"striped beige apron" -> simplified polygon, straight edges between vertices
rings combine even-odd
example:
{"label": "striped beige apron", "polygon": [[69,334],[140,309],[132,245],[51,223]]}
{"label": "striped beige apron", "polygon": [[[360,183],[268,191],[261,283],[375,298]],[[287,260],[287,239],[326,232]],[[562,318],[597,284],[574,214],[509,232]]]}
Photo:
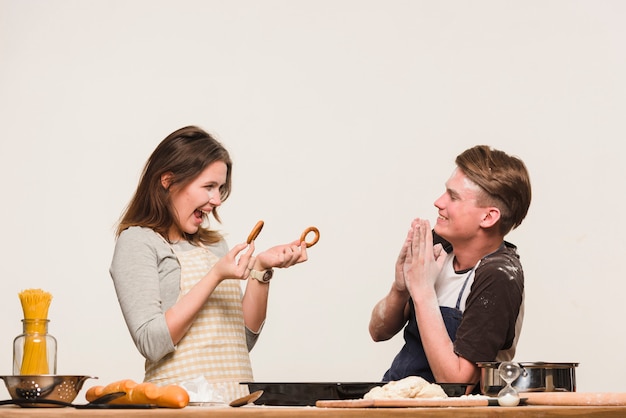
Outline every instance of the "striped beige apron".
{"label": "striped beige apron", "polygon": [[[175,351],[156,362],[146,362],[146,373],[145,380],[159,385],[178,384],[194,380],[203,375],[214,394],[222,396],[224,401],[228,402],[249,393],[247,385],[240,385],[239,382],[253,380],[252,371],[246,340],[242,309],[240,280],[228,279],[221,282],[212,293],[188,331],[178,344]],[[204,277],[213,265],[218,261],[218,257],[203,246],[189,251],[175,252],[181,266],[181,275],[179,300],[200,280]]]}

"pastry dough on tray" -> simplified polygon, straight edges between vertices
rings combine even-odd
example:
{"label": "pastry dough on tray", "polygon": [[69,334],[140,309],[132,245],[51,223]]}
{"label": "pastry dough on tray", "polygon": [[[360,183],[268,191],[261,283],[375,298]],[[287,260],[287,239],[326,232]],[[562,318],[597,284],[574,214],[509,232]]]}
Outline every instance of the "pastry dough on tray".
{"label": "pastry dough on tray", "polygon": [[410,376],[397,381],[392,381],[382,386],[378,386],[373,388],[363,396],[364,399],[403,399],[426,398],[447,398],[447,395],[441,386],[434,383],[430,383],[424,379],[418,376]]}

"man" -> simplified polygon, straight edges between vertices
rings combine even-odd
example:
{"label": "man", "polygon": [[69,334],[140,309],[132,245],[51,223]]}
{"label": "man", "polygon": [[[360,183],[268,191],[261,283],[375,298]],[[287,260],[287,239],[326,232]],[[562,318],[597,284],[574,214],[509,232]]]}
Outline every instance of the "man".
{"label": "man", "polygon": [[524,294],[524,277],[516,247],[504,240],[505,234],[520,225],[526,215],[531,201],[530,179],[524,163],[519,159],[487,146],[476,146],[465,151],[456,158],[456,167],[446,184],[446,191],[434,203],[438,210],[438,217],[433,230],[427,220],[417,218],[413,221],[395,266],[395,279],[389,292],[373,309],[369,330],[374,341],[388,340],[404,328],[404,345],[383,377],[384,381],[398,380],[415,374],[431,382],[478,383],[481,373],[476,363],[482,361],[505,361],[513,358],[522,323]]}

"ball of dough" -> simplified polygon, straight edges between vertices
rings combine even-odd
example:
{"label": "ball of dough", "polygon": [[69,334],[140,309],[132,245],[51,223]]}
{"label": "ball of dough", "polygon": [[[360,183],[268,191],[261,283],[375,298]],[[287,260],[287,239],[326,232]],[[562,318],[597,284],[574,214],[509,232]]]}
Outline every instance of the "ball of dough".
{"label": "ball of dough", "polygon": [[[413,398],[417,397],[423,389],[430,385],[428,381],[418,376],[409,376],[403,379],[389,382],[382,386],[372,388],[369,392],[364,395],[364,399],[400,399]],[[429,392],[433,392],[432,388]]]}
{"label": "ball of dough", "polygon": [[393,393],[394,397],[405,398],[414,398],[423,388],[429,384],[426,380],[418,376],[410,376],[403,379],[396,381],[389,382],[386,386],[386,390],[391,393]]}
{"label": "ball of dough", "polygon": [[370,390],[364,395],[364,399],[386,399],[387,397],[386,392],[383,388],[382,386],[378,386],[374,387]]}
{"label": "ball of dough", "polygon": [[432,383],[430,383],[423,387],[417,395],[416,397],[421,398],[447,398],[448,396],[440,385]]}

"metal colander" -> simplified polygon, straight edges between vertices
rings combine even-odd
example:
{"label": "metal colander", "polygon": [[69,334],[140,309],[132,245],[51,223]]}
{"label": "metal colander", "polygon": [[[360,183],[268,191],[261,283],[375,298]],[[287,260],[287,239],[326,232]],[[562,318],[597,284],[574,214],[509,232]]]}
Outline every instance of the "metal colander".
{"label": "metal colander", "polygon": [[[5,376],[0,376],[4,381],[12,400],[33,402],[32,406],[37,407],[53,407],[58,405],[34,403],[38,400],[56,400],[71,403],[76,397],[87,379],[96,377],[75,375],[9,375]],[[31,403],[27,405],[23,404],[21,406],[31,406]]]}

